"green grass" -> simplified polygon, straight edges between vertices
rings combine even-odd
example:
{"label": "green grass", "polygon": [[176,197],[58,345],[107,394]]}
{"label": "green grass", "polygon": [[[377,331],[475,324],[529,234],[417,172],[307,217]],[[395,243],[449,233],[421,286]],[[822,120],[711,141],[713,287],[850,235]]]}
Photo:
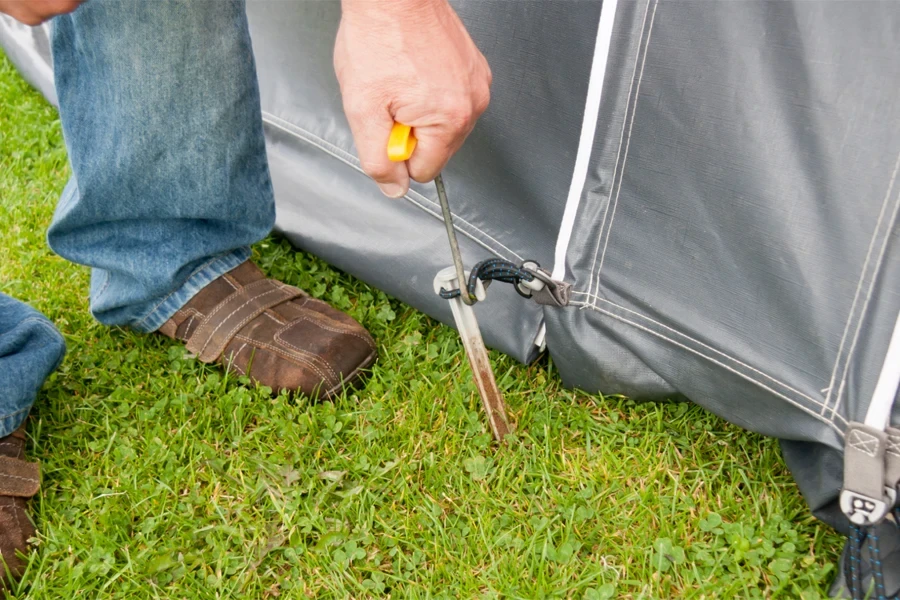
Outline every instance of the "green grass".
{"label": "green grass", "polygon": [[68,172],[57,113],[23,82],[0,53],[0,290],[34,305],[54,321],[67,338],[68,354],[63,366],[48,380],[29,421],[31,455],[43,464],[43,488],[31,506],[41,533],[26,576],[14,595],[18,598],[329,598],[384,596],[432,598],[644,598],[821,597],[843,540],[811,517],[784,465],[775,442],[741,430],[687,403],[646,404],[564,390],[550,361],[524,366],[494,352],[491,359],[519,431],[508,448],[492,444],[456,333],[369,286],[274,238],[254,248],[265,271],[344,308],[372,331],[382,356],[366,389],[320,405],[274,397],[186,357],[183,347],[157,336],[101,327],[88,316],[88,271],[50,253],[43,236]]}

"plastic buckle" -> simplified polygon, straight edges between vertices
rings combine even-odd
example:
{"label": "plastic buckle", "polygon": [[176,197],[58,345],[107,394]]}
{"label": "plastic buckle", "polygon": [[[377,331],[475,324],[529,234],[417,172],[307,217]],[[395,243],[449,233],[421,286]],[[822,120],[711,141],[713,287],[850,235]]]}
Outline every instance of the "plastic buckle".
{"label": "plastic buckle", "polygon": [[840,505],[841,509],[851,522],[860,526],[867,526],[876,524],[883,520],[894,505],[898,494],[894,488],[884,487],[884,498],[877,499],[867,495],[858,493],[851,490],[842,490],[840,497]]}
{"label": "plastic buckle", "polygon": [[841,510],[854,525],[867,526],[879,523],[893,507],[897,496],[896,488],[886,479],[886,463],[885,456],[888,440],[886,432],[861,422],[852,422],[848,424],[845,440],[843,487],[839,499]]}

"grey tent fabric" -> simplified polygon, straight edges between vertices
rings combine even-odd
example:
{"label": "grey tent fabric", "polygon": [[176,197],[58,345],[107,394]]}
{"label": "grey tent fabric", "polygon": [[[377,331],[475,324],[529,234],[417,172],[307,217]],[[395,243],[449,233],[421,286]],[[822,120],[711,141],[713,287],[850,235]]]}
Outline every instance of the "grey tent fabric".
{"label": "grey tent fabric", "polygon": [[[830,524],[845,527],[834,503],[841,486],[843,438],[848,423],[864,418],[900,307],[900,100],[900,4],[893,2],[722,2],[665,0],[541,2],[462,0],[453,3],[494,70],[492,104],[467,143],[444,172],[465,261],[470,265],[487,257],[536,260],[573,286],[573,303],[564,308],[538,306],[519,297],[509,286],[493,285],[487,301],[476,306],[488,344],[526,362],[537,357],[542,336],[567,386],[652,399],[684,396],[742,427],[783,439],[785,457],[810,505]],[[248,11],[257,58],[270,162],[278,204],[278,228],[295,244],[450,324],[448,304],[433,294],[430,281],[450,260],[433,186],[417,184],[404,200],[386,200],[359,169],[331,64],[331,49],[340,14],[337,2],[281,2],[249,0]],[[0,42],[28,78],[53,100],[44,37],[0,20]]]}
{"label": "grey tent fabric", "polygon": [[22,24],[5,15],[0,14],[0,43],[11,61],[16,65],[25,79],[42,93],[54,106],[58,105],[53,80],[52,62],[49,41],[49,31],[47,26],[32,28]]}

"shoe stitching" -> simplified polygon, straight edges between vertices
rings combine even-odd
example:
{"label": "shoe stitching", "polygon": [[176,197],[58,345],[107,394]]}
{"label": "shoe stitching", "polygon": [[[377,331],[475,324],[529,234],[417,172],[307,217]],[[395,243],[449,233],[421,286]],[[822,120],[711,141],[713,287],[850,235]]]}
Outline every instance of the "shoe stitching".
{"label": "shoe stitching", "polygon": [[227,364],[225,364],[226,370],[233,368],[237,369],[241,374],[246,375],[246,371],[237,364],[237,358],[243,350],[247,345],[245,341],[237,351],[231,353]]}
{"label": "shoe stitching", "polygon": [[326,369],[332,376],[334,380],[341,380],[331,363],[315,353],[302,349],[285,340],[281,335],[283,332],[291,327],[294,323],[288,323],[274,334],[274,340],[301,354],[308,356]]}
{"label": "shoe stitching", "polygon": [[[247,290],[252,287],[255,291],[256,287],[261,287],[266,280],[262,280],[250,284],[221,300],[205,318],[204,321],[207,322],[211,320],[218,312],[224,308],[230,298],[237,294],[248,291]],[[219,326],[226,322],[231,316],[259,296],[252,296],[245,303],[241,305],[229,315],[223,319]],[[266,295],[280,290],[276,288],[263,293],[262,295]]]}
{"label": "shoe stitching", "polygon": [[[186,334],[189,330],[190,332],[191,324],[195,321],[196,317],[195,315],[191,315],[183,322],[185,325],[185,332]],[[192,334],[194,333],[193,331]]]}
{"label": "shoe stitching", "polygon": [[302,363],[316,373],[322,381],[330,382],[328,376],[319,369],[317,365],[313,363],[308,359],[301,356],[293,356],[270,344],[244,336],[238,335],[234,339],[247,342],[253,346],[262,349],[267,349],[277,355],[289,361]]}
{"label": "shoe stitching", "polygon": [[[733,367],[701,352],[695,348],[691,347],[650,328],[639,324],[613,312],[585,302],[574,301],[569,304],[596,311],[662,339],[701,357],[754,384],[778,397],[783,399],[800,410],[812,416],[823,423],[829,426],[843,439],[844,431],[831,420],[825,418],[817,412],[805,406],[796,400],[776,390],[755,378],[739,371]],[[841,415],[836,416],[846,422]]]}
{"label": "shoe stitching", "polygon": [[303,364],[297,366],[306,366],[316,373],[322,381],[330,383],[329,377],[313,362],[308,359],[301,356],[293,356],[278,348],[270,344],[241,336],[236,336],[236,339],[245,340],[258,349],[262,350],[266,350],[290,362],[299,363]]}
{"label": "shoe stitching", "polygon": [[[301,321],[307,321],[324,330],[340,334],[349,335],[363,340],[370,349],[375,349],[375,345],[373,341],[369,336],[365,336],[351,329],[346,330],[332,327],[323,324],[318,320],[314,319],[306,315],[302,315],[287,324],[290,326]],[[279,334],[284,330],[279,330]],[[281,338],[278,340],[284,342]]]}
{"label": "shoe stitching", "polygon": [[[339,321],[312,309],[306,308],[301,315],[295,320],[312,320],[317,323],[316,317],[321,317],[334,324],[332,329],[327,330],[339,333],[355,334],[361,336],[357,329],[361,326],[356,322],[352,325],[343,323]],[[318,300],[318,303],[328,308],[332,308],[326,303]]]}
{"label": "shoe stitching", "polygon": [[222,275],[222,279],[232,287],[235,291],[239,290],[241,286],[227,273]]}
{"label": "shoe stitching", "polygon": [[287,322],[285,321],[284,321],[272,314],[272,313],[271,309],[267,309],[263,314],[268,317],[274,321],[279,325],[283,325]]}
{"label": "shoe stitching", "polygon": [[233,370],[231,369],[238,371],[242,375],[247,376],[246,370],[242,368],[233,360],[226,366],[226,370]]}
{"label": "shoe stitching", "polygon": [[324,392],[324,398],[330,398],[335,394],[349,385],[352,386],[354,381],[358,380],[361,376],[361,371],[373,364],[375,355],[374,349],[364,360],[345,377],[342,376],[341,381]]}
{"label": "shoe stitching", "polygon": [[178,311],[178,313],[182,314],[186,317],[195,317],[203,319],[204,315],[194,308],[183,308]]}
{"label": "shoe stitching", "polygon": [[[201,351],[201,354],[209,344],[216,332],[236,313],[248,304],[271,293],[284,292],[287,288],[284,286],[255,296],[236,309],[222,321],[210,335]],[[238,332],[247,324],[254,320],[262,314],[265,314],[265,310],[261,313],[252,314],[245,318],[230,330],[227,340],[225,341],[225,345],[234,337],[234,333]],[[281,302],[291,300],[290,296],[286,296]]]}
{"label": "shoe stitching", "polygon": [[[215,335],[229,320],[233,316],[245,307],[257,300],[276,293],[284,293],[283,288],[276,288],[252,297],[236,308],[220,322],[208,336],[203,346],[197,354],[202,354],[212,341]],[[249,322],[260,315],[257,313],[244,319],[231,329],[233,331],[238,331]],[[215,311],[204,321],[208,322],[215,312]],[[218,305],[221,307],[225,305],[224,301]]]}
{"label": "shoe stitching", "polygon": [[4,477],[14,479],[26,481],[32,483],[38,483],[39,481],[38,479],[19,476],[10,474],[0,473],[0,477]]}
{"label": "shoe stitching", "polygon": [[226,366],[226,370],[234,368],[243,375],[247,375],[246,370],[241,367],[237,363],[237,358],[247,345],[246,341],[242,345],[237,352],[231,354],[230,360]]}

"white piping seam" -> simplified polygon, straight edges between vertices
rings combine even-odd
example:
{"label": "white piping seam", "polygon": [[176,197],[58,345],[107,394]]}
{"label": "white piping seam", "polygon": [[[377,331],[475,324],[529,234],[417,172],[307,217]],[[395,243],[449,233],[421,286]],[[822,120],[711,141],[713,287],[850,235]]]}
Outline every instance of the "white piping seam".
{"label": "white piping seam", "polygon": [[[822,412],[823,416],[826,411],[831,399],[831,393],[834,389],[842,352],[853,320],[854,310],[859,299],[868,265],[873,251],[879,230],[887,209],[900,164],[900,153],[894,168],[870,242],[865,260],[862,267],[857,287],[838,350],[828,387],[829,391]],[[865,318],[866,306],[859,317],[859,324]],[[840,392],[835,399],[836,404],[840,402]],[[877,268],[872,280],[877,277]],[[889,230],[885,237],[890,237]],[[847,362],[851,359],[848,353]]]}
{"label": "white piping seam", "polygon": [[[305,141],[346,164],[361,173],[365,174],[358,163],[358,159],[340,149],[312,133],[263,110],[263,121],[287,133]],[[462,234],[499,257],[510,260],[508,256],[466,230],[455,225],[461,222],[484,236],[522,262],[524,258],[485,232],[456,214],[453,214],[454,227]],[[414,205],[443,222],[441,214],[428,208],[414,198],[414,196],[424,202],[437,206],[436,202],[410,189],[404,198]]]}
{"label": "white piping seam", "polygon": [[865,419],[865,425],[884,431],[889,424],[891,411],[900,383],[900,314],[898,314],[879,377],[869,405]]}
{"label": "white piping seam", "polygon": [[605,0],[602,4],[589,79],[582,125],[573,171],[565,207],[555,247],[555,258],[551,278],[555,280],[562,280],[565,276],[565,260],[581,198],[584,190],[599,114],[611,40],[617,5],[617,0]]}
{"label": "white piping seam", "polygon": [[825,418],[821,415],[787,396],[775,390],[739,371],[702,353],[695,349],[683,344],[647,327],[640,325],[612,312],[587,303],[571,302],[570,305],[578,305],[607,315],[615,319],[658,337],[697,355],[733,373],[767,391],[781,398],[829,426],[843,439],[844,435],[840,428],[832,421]]}
{"label": "white piping seam", "polygon": [[[867,311],[875,285],[878,280],[878,273],[881,267],[891,236],[890,230],[892,226],[885,235],[873,273],[862,311],[844,366],[840,384],[835,399],[835,403],[832,409],[832,415],[836,414],[841,404],[844,389],[849,373],[853,355],[857,344],[864,320],[864,316]],[[900,210],[900,191],[898,191],[897,198],[894,209],[889,221],[890,224],[896,223],[897,217]]]}
{"label": "white piping seam", "polygon": [[647,56],[649,53],[649,47],[652,35],[652,30],[655,20],[655,16],[659,1],[660,0],[656,0],[648,29],[647,38],[634,97],[634,109],[633,109],[622,162],[621,172],[619,176],[619,184],[617,188],[611,211],[602,253],[600,259],[600,263],[597,269],[597,275],[596,290],[598,294],[601,280],[601,274],[609,241],[611,237],[612,227],[621,190],[623,186],[625,169],[630,147],[630,142],[638,106],[640,90]]}
{"label": "white piping seam", "polygon": [[[786,389],[816,405],[821,405],[822,402],[779,380],[752,366],[737,359],[682,332],[672,328],[648,316],[615,303],[604,298],[596,297],[585,292],[576,291],[571,294],[579,294],[593,298],[593,303],[583,303],[592,308],[596,308],[596,302],[600,301],[619,309],[632,314],[641,319],[644,319],[710,351],[745,368]],[[665,339],[669,339],[674,342],[671,338],[663,336]]]}
{"label": "white piping seam", "polygon": [[[629,109],[632,104],[632,91],[637,72],[638,65],[645,33],[645,27],[650,5],[650,0],[648,0],[646,6],[641,26],[640,35],[634,63],[632,77],[629,86],[625,111],[623,118],[622,128],[611,180],[610,194],[603,215],[601,222],[600,235],[598,238],[597,245],[589,272],[589,280],[587,289],[592,292],[593,288],[594,269],[600,250],[600,244],[603,238],[603,232],[605,228],[605,223],[615,185],[619,164],[619,159],[622,149],[627,125],[629,121],[628,116]],[[635,99],[635,111],[636,109],[636,97]]]}

